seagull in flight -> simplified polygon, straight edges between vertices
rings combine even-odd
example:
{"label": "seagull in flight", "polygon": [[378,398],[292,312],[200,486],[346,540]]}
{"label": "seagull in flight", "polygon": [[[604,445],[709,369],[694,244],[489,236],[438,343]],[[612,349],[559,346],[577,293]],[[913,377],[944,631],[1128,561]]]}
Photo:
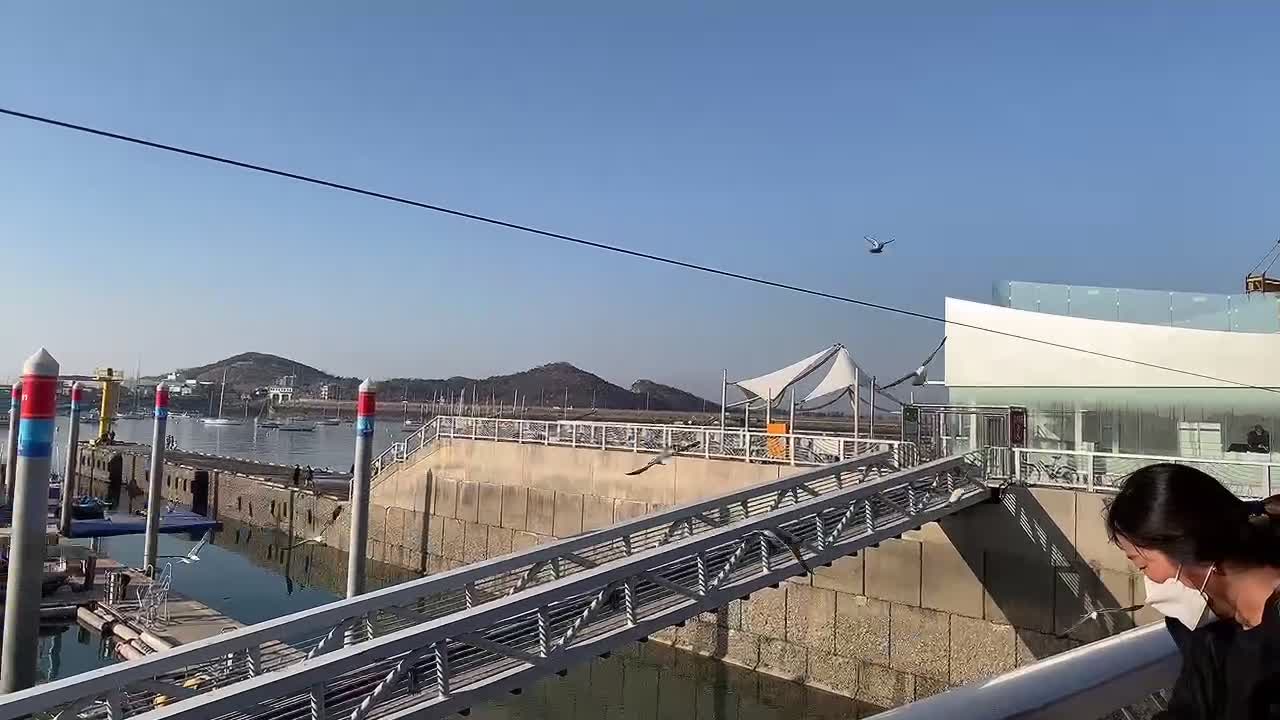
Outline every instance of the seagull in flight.
{"label": "seagull in flight", "polygon": [[917,369],[887,385],[881,386],[879,390],[888,390],[906,381],[910,380],[914,386],[921,386],[925,384],[927,380],[927,371],[929,365],[944,346],[946,339],[945,336],[934,350]]}
{"label": "seagull in flight", "polygon": [[285,550],[291,550],[303,545],[310,543],[315,543],[319,544],[324,542],[324,535],[318,535],[314,537],[304,539],[290,546]]}
{"label": "seagull in flight", "polygon": [[682,453],[697,447],[700,443],[699,441],[694,441],[687,444],[664,448],[660,453],[655,456],[647,463],[641,467],[626,473],[627,476],[633,476],[641,474],[653,467],[657,465],[665,465],[665,460],[669,459],[677,454]]}
{"label": "seagull in flight", "polygon": [[199,553],[210,540],[212,531],[208,530],[200,541],[185,555],[180,556],[170,555],[157,556],[162,559],[175,559],[184,564],[192,564],[200,560]]}
{"label": "seagull in flight", "polygon": [[760,531],[762,535],[779,545],[785,547],[790,550],[797,562],[808,574],[812,574],[812,570],[801,554],[800,549],[796,540],[791,535],[780,529],[776,531],[774,530],[764,529]]}
{"label": "seagull in flight", "polygon": [[1139,610],[1143,608],[1144,604],[1138,604],[1120,608],[1100,609],[1094,609],[1083,615],[1079,621],[1066,630],[1056,635],[1060,638],[1066,638],[1077,629],[1086,623],[1098,619],[1103,615],[1131,612]]}
{"label": "seagull in flight", "polygon": [[882,254],[888,245],[895,242],[896,238],[892,238],[886,241],[881,241],[871,236],[864,236],[864,238],[870,247],[869,253],[875,255]]}

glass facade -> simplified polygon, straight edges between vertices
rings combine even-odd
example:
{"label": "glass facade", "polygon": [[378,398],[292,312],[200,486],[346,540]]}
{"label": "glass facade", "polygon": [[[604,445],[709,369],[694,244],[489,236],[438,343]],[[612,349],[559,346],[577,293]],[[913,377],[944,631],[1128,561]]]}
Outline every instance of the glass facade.
{"label": "glass facade", "polygon": [[[1062,386],[1056,387],[949,387],[950,403],[968,405],[1023,406],[1028,409],[1027,447],[1046,452],[1039,458],[1052,457],[1054,451],[1127,454],[1280,464],[1280,425],[1280,393],[1272,389],[1238,388],[1135,388]],[[1090,319],[1241,333],[1280,333],[1280,296],[1259,294],[1245,295],[1202,294],[1002,281],[993,288],[994,304],[1014,309]],[[1280,477],[1273,478],[1266,467],[1220,464],[1215,472],[1229,472],[1238,486],[1275,489]],[[1133,469],[1129,460],[1103,456],[1093,460],[1095,473]],[[1078,464],[1081,459],[1063,459]]]}
{"label": "glass facade", "polygon": [[1280,296],[1259,294],[1229,295],[1015,282],[998,282],[993,289],[993,301],[998,305],[1015,309],[1082,318],[1233,332],[1272,333],[1280,332]]}

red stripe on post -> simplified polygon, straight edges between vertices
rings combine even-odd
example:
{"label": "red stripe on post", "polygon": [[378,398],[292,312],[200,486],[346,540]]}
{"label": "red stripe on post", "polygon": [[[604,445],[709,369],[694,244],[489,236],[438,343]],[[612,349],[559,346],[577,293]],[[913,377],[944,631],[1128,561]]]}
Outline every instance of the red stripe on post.
{"label": "red stripe on post", "polygon": [[157,389],[155,403],[155,408],[167,408],[169,405],[169,391],[167,387],[162,386]]}
{"label": "red stripe on post", "polygon": [[83,387],[77,385],[73,385],[71,389],[71,402],[75,404],[79,404],[82,398]]}
{"label": "red stripe on post", "polygon": [[23,419],[46,419],[56,417],[56,397],[57,377],[27,375],[23,377],[21,411],[19,416]]}
{"label": "red stripe on post", "polygon": [[364,417],[370,417],[376,414],[376,393],[363,391],[359,393],[357,408],[357,415]]}

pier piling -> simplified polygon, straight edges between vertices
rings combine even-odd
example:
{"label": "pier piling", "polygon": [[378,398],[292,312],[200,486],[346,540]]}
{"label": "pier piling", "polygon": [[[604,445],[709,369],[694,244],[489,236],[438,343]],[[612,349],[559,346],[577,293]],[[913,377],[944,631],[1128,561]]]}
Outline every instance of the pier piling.
{"label": "pier piling", "polygon": [[149,476],[144,548],[144,569],[150,577],[155,575],[162,497],[162,480],[164,469],[165,441],[169,402],[168,387],[161,382],[156,388],[152,445]]}
{"label": "pier piling", "polygon": [[365,593],[366,579],[366,560],[370,495],[371,466],[374,437],[374,424],[376,412],[376,388],[368,378],[360,384],[357,408],[355,457],[350,500],[351,515],[348,571],[347,582],[347,598]]}
{"label": "pier piling", "polygon": [[73,382],[71,389],[71,401],[67,450],[62,482],[59,530],[63,536],[68,536],[71,530],[72,512],[72,503],[77,494],[77,479],[78,445],[82,388],[80,382]]}
{"label": "pier piling", "polygon": [[4,481],[0,486],[0,503],[7,503],[11,499],[16,471],[17,443],[21,400],[22,384],[20,380],[12,385],[4,474]]}
{"label": "pier piling", "polygon": [[0,693],[8,693],[35,686],[37,678],[38,636],[44,561],[46,556],[46,523],[52,448],[55,428],[56,398],[59,363],[42,348],[26,360],[23,369],[22,387],[25,397],[21,402],[20,419],[11,418],[11,426],[17,419],[17,457],[12,485],[13,521],[4,613],[4,639],[0,655]]}

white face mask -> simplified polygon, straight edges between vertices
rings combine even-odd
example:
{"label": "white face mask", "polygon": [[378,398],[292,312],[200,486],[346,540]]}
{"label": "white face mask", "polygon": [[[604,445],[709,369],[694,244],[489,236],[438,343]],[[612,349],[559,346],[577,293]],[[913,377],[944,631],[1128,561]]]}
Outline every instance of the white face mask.
{"label": "white face mask", "polygon": [[1188,587],[1180,581],[1181,565],[1175,577],[1161,583],[1156,583],[1144,576],[1146,592],[1146,606],[1150,607],[1165,616],[1178,620],[1189,629],[1194,630],[1217,619],[1213,612],[1208,608],[1207,596],[1204,589],[1213,570],[1212,566],[1199,590]]}

